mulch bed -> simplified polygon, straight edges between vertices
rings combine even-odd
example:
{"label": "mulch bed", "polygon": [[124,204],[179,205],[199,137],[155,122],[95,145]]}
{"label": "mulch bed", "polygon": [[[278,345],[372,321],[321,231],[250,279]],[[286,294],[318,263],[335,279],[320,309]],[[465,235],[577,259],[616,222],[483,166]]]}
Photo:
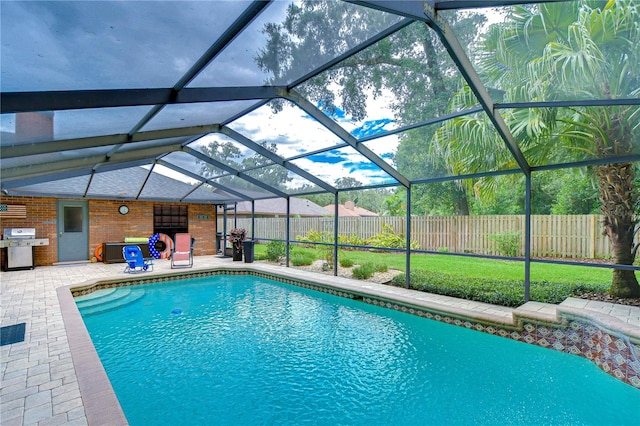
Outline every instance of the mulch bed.
{"label": "mulch bed", "polygon": [[640,298],[620,298],[612,297],[606,293],[586,293],[575,297],[579,298],[618,304],[627,305],[640,307]]}

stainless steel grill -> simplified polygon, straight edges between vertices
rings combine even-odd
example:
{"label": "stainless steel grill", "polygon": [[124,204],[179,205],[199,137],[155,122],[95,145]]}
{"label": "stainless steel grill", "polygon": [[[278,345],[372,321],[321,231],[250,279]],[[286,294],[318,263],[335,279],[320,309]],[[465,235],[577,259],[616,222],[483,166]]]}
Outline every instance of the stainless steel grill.
{"label": "stainless steel grill", "polygon": [[26,269],[34,269],[34,246],[45,246],[49,244],[48,238],[36,238],[36,232],[35,228],[5,228],[3,234],[3,240],[0,241],[0,247],[7,248],[5,270]]}

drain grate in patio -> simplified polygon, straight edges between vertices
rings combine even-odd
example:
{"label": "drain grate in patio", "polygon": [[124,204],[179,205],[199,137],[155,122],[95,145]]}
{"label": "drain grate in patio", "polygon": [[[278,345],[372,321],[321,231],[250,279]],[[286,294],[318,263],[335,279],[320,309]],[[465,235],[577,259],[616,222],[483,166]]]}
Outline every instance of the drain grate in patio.
{"label": "drain grate in patio", "polygon": [[20,342],[23,342],[25,338],[25,333],[26,323],[21,323],[13,325],[0,327],[0,346],[2,346]]}

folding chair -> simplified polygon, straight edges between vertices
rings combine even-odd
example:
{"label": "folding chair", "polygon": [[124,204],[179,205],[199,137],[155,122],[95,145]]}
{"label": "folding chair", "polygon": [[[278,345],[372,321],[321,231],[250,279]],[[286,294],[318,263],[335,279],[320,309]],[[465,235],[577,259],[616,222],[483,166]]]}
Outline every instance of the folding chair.
{"label": "folding chair", "polygon": [[126,273],[131,273],[151,271],[153,270],[153,258],[144,258],[141,250],[139,246],[123,246],[123,256],[127,264],[124,271]]}
{"label": "folding chair", "polygon": [[171,255],[171,268],[187,267],[191,268],[193,264],[193,246],[195,242],[195,239],[191,238],[191,235],[187,233],[177,233],[175,236],[175,245]]}

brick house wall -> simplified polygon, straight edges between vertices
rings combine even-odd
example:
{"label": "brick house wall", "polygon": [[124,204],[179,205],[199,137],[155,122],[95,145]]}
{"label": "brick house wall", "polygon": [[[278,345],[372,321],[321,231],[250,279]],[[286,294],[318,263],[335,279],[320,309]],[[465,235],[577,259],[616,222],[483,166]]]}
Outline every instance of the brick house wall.
{"label": "brick house wall", "polygon": [[[123,242],[125,236],[138,237],[150,237],[153,232],[153,204],[174,205],[185,205],[180,203],[112,200],[88,200],[89,230],[89,248],[86,259],[90,260],[96,247],[104,242]],[[34,262],[37,267],[51,265],[58,261],[57,230],[57,199],[42,197],[17,197],[1,195],[0,200],[2,204],[26,206],[26,219],[0,218],[0,229],[11,228],[36,228],[36,238],[49,238],[49,246],[36,247]],[[194,248],[194,255],[214,255],[216,251],[216,227],[215,212],[212,205],[204,204],[188,204],[188,230],[196,241]],[[129,208],[129,213],[125,215],[118,214],[118,207],[125,203]],[[4,265],[6,252],[3,248],[0,252],[0,264]]]}
{"label": "brick house wall", "polygon": [[[41,246],[35,248],[34,257],[34,262],[35,266],[50,265],[57,261],[57,237],[56,239],[57,227],[56,218],[57,201],[53,198],[21,197],[9,197],[4,195],[0,197],[0,203],[12,205],[22,205],[26,206],[26,219],[8,218],[4,218],[0,219],[0,227],[3,233],[5,228],[36,228],[36,238],[49,238],[49,246]],[[6,248],[0,251],[0,264],[5,266]]]}

